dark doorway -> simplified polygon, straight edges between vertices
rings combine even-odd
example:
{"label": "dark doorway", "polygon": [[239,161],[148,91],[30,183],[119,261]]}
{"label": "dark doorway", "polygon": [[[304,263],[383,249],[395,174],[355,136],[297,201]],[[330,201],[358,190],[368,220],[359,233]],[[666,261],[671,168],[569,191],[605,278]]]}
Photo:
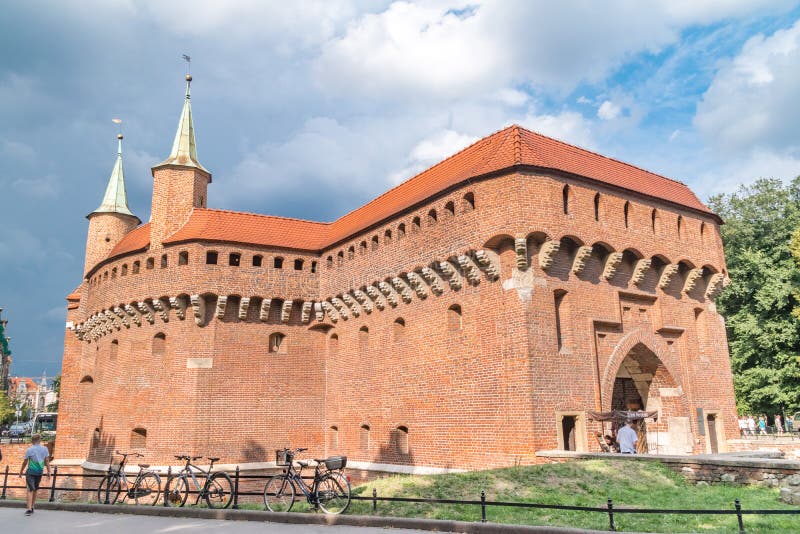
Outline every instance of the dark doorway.
{"label": "dark doorway", "polygon": [[562,427],[562,435],[563,439],[562,450],[575,451],[576,449],[575,435],[576,419],[574,416],[564,416],[561,421]]}
{"label": "dark doorway", "polygon": [[711,451],[712,454],[718,454],[718,447],[716,427],[716,414],[708,414],[707,417],[707,432],[709,439]]}

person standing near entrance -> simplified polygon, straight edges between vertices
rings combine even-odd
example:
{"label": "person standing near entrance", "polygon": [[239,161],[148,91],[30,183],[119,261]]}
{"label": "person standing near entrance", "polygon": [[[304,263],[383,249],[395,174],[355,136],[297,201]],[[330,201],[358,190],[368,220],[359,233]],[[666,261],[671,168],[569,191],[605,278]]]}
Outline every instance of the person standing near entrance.
{"label": "person standing near entrance", "polygon": [[49,455],[49,451],[45,446],[41,445],[41,437],[38,433],[31,436],[31,446],[25,451],[23,462],[20,468],[19,477],[25,476],[27,489],[27,508],[25,514],[29,516],[34,513],[35,502],[41,479],[46,468],[48,479],[50,476]]}
{"label": "person standing near entrance", "polygon": [[776,414],[774,420],[776,429],[779,434],[783,434],[784,430],[782,418],[780,414]]}
{"label": "person standing near entrance", "polygon": [[633,428],[634,424],[632,420],[628,420],[626,425],[619,430],[617,436],[617,442],[619,445],[620,452],[624,454],[636,454],[636,445],[638,441],[638,436],[636,430]]}

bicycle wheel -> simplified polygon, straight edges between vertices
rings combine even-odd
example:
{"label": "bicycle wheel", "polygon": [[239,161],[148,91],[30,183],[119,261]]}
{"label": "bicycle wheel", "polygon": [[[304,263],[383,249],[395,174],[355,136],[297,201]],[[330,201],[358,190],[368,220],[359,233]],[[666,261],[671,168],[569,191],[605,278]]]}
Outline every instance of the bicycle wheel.
{"label": "bicycle wheel", "polygon": [[316,501],[325,513],[334,514],[339,514],[344,512],[349,506],[351,498],[351,492],[350,483],[342,473],[338,472],[331,472],[323,476],[317,487],[316,496]]}
{"label": "bicycle wheel", "polygon": [[164,498],[166,502],[166,506],[173,507],[183,507],[188,497],[189,489],[188,481],[186,475],[173,475],[168,478],[164,491]]}
{"label": "bicycle wheel", "polygon": [[269,479],[265,487],[263,496],[265,505],[268,510],[274,512],[289,512],[293,506],[296,492],[293,482],[284,475],[276,475]]}
{"label": "bicycle wheel", "polygon": [[217,509],[226,508],[231,504],[233,497],[233,484],[229,475],[224,472],[216,472],[209,477],[204,488],[204,496],[208,507]]}
{"label": "bicycle wheel", "polygon": [[106,475],[101,481],[98,488],[97,497],[98,504],[115,504],[119,497],[121,489],[120,488],[120,481],[118,475]]}
{"label": "bicycle wheel", "polygon": [[131,493],[134,498],[137,505],[154,506],[158,501],[160,494],[161,481],[159,475],[153,472],[149,472],[141,475],[135,482]]}

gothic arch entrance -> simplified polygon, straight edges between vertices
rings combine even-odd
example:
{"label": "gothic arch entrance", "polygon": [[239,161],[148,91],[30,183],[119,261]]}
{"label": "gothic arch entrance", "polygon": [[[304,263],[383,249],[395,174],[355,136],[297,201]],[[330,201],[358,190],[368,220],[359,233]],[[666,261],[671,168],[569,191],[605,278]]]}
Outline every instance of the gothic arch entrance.
{"label": "gothic arch entrance", "polygon": [[693,441],[691,431],[689,404],[684,391],[658,356],[641,341],[632,347],[619,365],[614,380],[610,402],[612,410],[635,410],[658,411],[658,421],[647,423],[647,443],[649,452],[663,454],[688,454],[692,452]]}

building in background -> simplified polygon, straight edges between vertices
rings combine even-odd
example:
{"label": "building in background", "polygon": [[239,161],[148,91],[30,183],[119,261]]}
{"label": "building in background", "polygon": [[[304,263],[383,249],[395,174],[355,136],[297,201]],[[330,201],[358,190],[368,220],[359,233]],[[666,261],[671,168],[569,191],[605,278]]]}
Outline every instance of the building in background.
{"label": "building in background", "polygon": [[11,377],[9,380],[9,398],[14,405],[18,406],[23,413],[26,420],[32,420],[38,413],[49,411],[48,407],[54,404],[58,398],[58,394],[53,386],[53,379],[48,379],[44,373],[38,380],[30,377]]}
{"label": "building in background", "polygon": [[[398,472],[444,472],[450,469],[481,469],[535,462],[541,449],[600,450],[593,436],[604,429],[589,412],[635,409],[658,413],[648,430],[649,450],[678,454],[722,451],[738,430],[725,328],[714,302],[728,279],[717,217],[682,183],[513,125],[494,133],[331,223],[326,223],[207,208],[211,173],[198,161],[188,82],[183,108],[169,157],[153,167],[152,219],[143,225],[127,206],[120,146],[102,203],[89,216],[85,266],[79,286],[68,297],[56,459],[102,471],[116,448],[141,452],[151,464],[168,465],[177,453],[219,457],[244,469],[262,467],[281,447],[309,447],[309,455],[346,454],[354,468]],[[324,151],[309,143],[308,158],[324,157]],[[225,179],[218,187],[238,187]]]}

